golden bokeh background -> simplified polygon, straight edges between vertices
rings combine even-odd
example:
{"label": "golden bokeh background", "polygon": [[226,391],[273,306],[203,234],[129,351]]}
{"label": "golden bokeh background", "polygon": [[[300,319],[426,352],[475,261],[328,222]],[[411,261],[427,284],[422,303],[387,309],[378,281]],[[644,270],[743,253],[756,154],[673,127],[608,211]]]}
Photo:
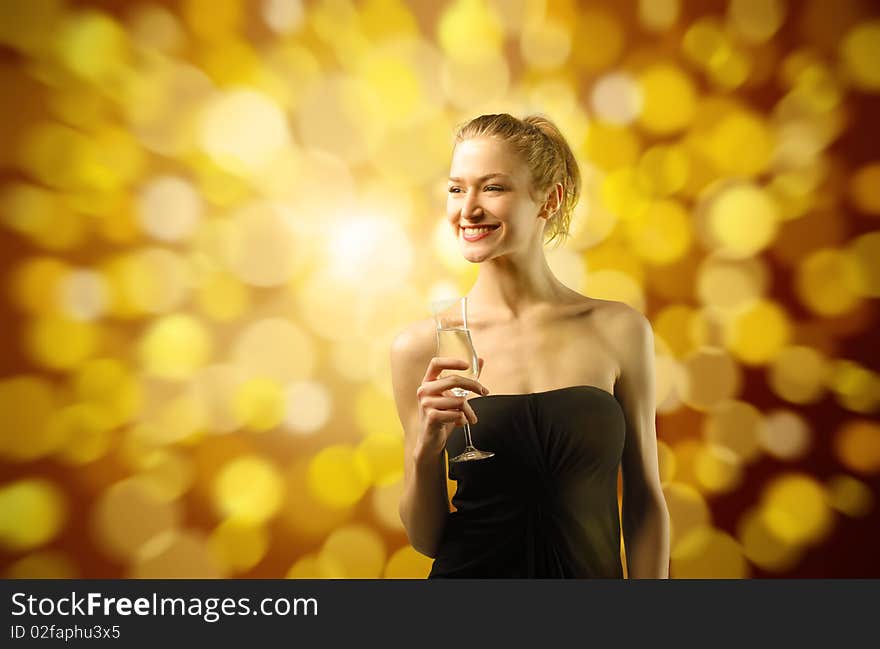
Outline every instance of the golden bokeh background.
{"label": "golden bokeh background", "polygon": [[552,269],[569,285],[587,295],[626,302],[647,314],[656,331],[659,462],[672,521],[672,577],[878,577],[880,465],[878,296],[880,287],[880,11],[866,0],[593,1],[555,0],[151,0],[135,1],[10,0],[0,3],[0,222],[2,226],[2,376],[0,386],[0,568],[6,577],[210,577],[424,578],[431,562],[411,548],[397,516],[404,446],[390,387],[388,355],[392,337],[408,322],[427,317],[429,300],[467,291],[478,269],[463,260],[442,219],[454,125],[484,112],[544,113],[559,124],[581,163],[585,189],[566,245],[547,251]]}

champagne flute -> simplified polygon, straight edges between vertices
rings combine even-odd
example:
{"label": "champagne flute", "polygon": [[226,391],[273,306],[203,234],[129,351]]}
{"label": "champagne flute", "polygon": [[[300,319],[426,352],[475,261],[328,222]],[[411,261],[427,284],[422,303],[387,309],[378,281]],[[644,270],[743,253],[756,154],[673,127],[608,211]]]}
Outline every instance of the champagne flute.
{"label": "champagne flute", "polygon": [[[478,377],[479,360],[473,345],[470,331],[467,325],[467,296],[432,302],[432,309],[437,329],[437,355],[465,360],[470,366],[465,370],[451,370],[445,369],[440,373],[439,378],[451,375],[459,375],[474,379]],[[479,450],[473,446],[470,425],[466,419],[464,426],[466,446],[460,454],[449,460],[449,462],[460,462],[480,460],[494,456],[494,452]],[[456,387],[451,390],[456,396],[463,397],[468,394],[468,390]],[[460,316],[456,313],[460,308]]]}

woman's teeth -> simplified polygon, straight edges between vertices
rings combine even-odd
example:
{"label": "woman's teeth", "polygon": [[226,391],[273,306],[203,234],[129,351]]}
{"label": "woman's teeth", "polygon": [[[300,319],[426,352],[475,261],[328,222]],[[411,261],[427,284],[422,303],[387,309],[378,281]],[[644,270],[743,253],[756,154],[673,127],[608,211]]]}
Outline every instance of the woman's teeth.
{"label": "woman's teeth", "polygon": [[482,227],[466,227],[462,228],[462,236],[466,241],[475,242],[485,237],[494,230],[498,229],[499,225],[492,227],[480,226]]}

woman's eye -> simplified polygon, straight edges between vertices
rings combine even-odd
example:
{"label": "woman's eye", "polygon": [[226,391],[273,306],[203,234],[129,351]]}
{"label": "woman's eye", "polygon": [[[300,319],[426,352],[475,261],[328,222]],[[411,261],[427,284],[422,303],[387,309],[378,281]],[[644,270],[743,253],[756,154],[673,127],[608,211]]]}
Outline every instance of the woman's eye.
{"label": "woman's eye", "polygon": [[[494,191],[503,191],[503,188],[499,186],[487,186],[485,190]],[[451,187],[447,189],[449,193],[459,193],[462,191],[457,187]]]}

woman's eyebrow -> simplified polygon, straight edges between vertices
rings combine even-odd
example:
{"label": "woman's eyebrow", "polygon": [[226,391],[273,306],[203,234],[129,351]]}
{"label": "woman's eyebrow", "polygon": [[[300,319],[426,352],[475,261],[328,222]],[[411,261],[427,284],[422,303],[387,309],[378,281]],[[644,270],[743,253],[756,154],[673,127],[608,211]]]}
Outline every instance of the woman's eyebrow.
{"label": "woman's eyebrow", "polygon": [[[493,177],[500,176],[508,177],[508,174],[503,173],[499,172],[495,172],[479,177],[476,181],[483,181]],[[457,177],[453,177],[449,176],[449,181],[456,182],[462,182],[462,179]]]}

